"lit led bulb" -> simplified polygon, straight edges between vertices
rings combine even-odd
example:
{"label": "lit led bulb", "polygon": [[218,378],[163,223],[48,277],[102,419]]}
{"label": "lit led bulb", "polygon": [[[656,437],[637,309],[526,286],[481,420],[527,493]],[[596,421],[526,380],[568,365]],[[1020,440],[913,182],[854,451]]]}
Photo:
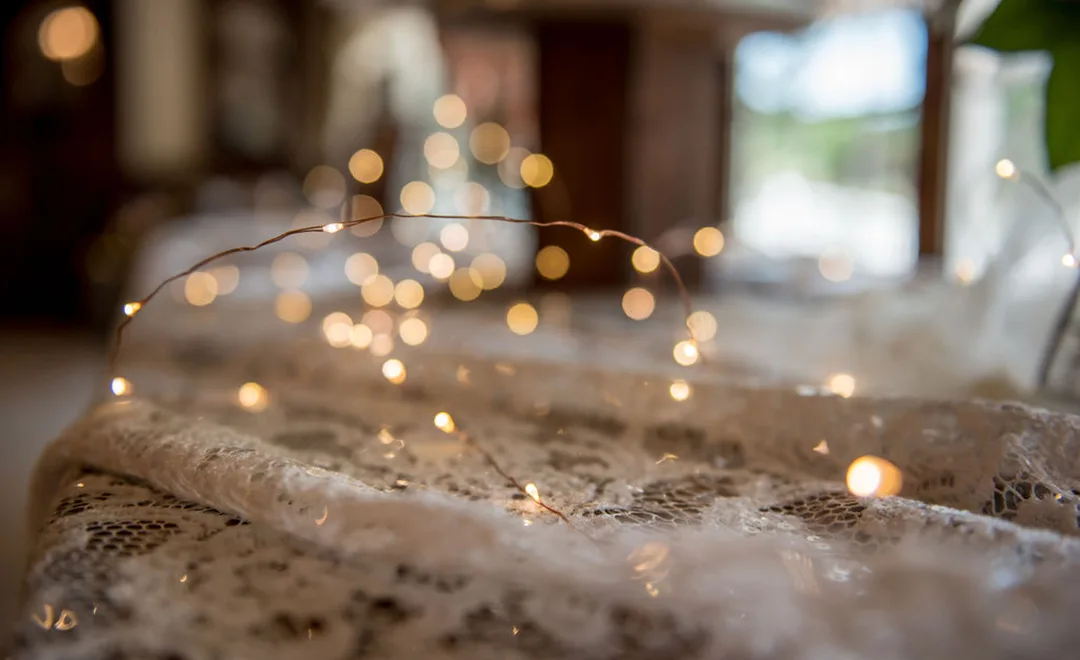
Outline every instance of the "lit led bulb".
{"label": "lit led bulb", "polygon": [[440,430],[446,433],[452,433],[457,428],[453,419],[447,412],[439,412],[434,417],[434,425]]}
{"label": "lit led bulb", "polygon": [[673,355],[676,362],[683,366],[689,366],[697,362],[699,355],[699,350],[695,341],[688,340],[684,340],[677,343],[673,350]]}
{"label": "lit led bulb", "polygon": [[343,223],[338,222],[323,224],[322,231],[332,234],[342,230],[344,226]]}
{"label": "lit led bulb", "polygon": [[129,317],[133,316],[142,308],[142,304],[139,302],[131,302],[125,304],[122,309],[124,314]]}
{"label": "lit led bulb", "polygon": [[857,497],[884,497],[898,494],[902,486],[902,473],[895,465],[885,459],[868,455],[859,458],[852,462],[848,469],[846,479],[848,490]]}
{"label": "lit led bulb", "polygon": [[591,229],[585,229],[585,233],[593,242],[597,242],[602,238],[601,233]]}
{"label": "lit led bulb", "polygon": [[1074,254],[1070,252],[1062,256],[1061,263],[1066,267],[1073,268],[1077,266],[1078,262],[1077,258]]}
{"label": "lit led bulb", "polygon": [[405,381],[406,377],[406,371],[405,367],[401,361],[396,359],[390,359],[385,362],[382,367],[382,372],[385,378],[390,382],[394,384],[399,384]]}
{"label": "lit led bulb", "polygon": [[110,388],[114,395],[119,396],[129,395],[132,391],[131,383],[126,379],[122,377],[116,377],[111,380]]}
{"label": "lit led bulb", "polygon": [[540,498],[537,486],[533,483],[529,482],[531,483],[526,484],[525,489],[526,492],[535,502],[540,503]]}

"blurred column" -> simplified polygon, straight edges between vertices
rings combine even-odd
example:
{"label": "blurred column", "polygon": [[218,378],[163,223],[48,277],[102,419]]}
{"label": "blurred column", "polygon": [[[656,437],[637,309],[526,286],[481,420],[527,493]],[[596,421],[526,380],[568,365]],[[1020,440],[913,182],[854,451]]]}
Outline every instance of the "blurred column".
{"label": "blurred column", "polygon": [[920,157],[918,177],[919,199],[919,252],[921,256],[940,255],[943,251],[948,135],[955,25],[957,2],[946,2],[934,15],[927,17],[928,41],[926,68],[926,90],[924,99]]}
{"label": "blurred column", "polygon": [[121,166],[128,177],[137,181],[186,179],[201,164],[206,148],[207,97],[203,77],[201,30],[205,5],[199,0],[117,0],[115,7],[117,26],[117,93],[118,149]]}

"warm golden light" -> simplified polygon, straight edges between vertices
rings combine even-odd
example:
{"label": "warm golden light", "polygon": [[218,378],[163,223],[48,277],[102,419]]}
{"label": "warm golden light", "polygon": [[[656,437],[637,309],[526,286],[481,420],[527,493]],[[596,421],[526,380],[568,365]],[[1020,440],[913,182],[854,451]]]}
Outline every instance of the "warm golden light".
{"label": "warm golden light", "polygon": [[535,502],[540,503],[540,497],[539,492],[537,486],[531,482],[526,484],[525,489],[526,492]]}
{"label": "warm golden light", "polygon": [[238,401],[241,406],[254,412],[265,410],[268,405],[268,398],[267,391],[260,384],[253,382],[248,382],[240,387],[237,395]]}
{"label": "warm golden light", "polygon": [[369,282],[379,274],[379,266],[377,261],[372,255],[361,252],[350,255],[346,260],[345,265],[345,273],[348,280],[356,286],[363,286]]}
{"label": "warm golden light", "polygon": [[492,290],[497,288],[502,285],[505,280],[506,274],[506,266],[502,259],[493,253],[482,253],[473,259],[470,268],[479,274],[482,288],[486,290]]}
{"label": "warm golden light", "polygon": [[394,340],[389,334],[375,334],[371,341],[368,349],[373,356],[382,357],[388,355],[393,351],[394,345]]}
{"label": "warm golden light", "polygon": [[448,279],[454,271],[455,265],[453,258],[449,255],[441,252],[432,257],[428,264],[428,272],[437,279],[442,280]]}
{"label": "warm golden light", "polygon": [[824,455],[828,455],[830,451],[826,440],[823,439],[811,449],[815,452]]}
{"label": "warm golden light", "polygon": [[507,311],[507,323],[511,331],[519,335],[528,335],[534,331],[538,325],[539,318],[537,312],[533,306],[528,303],[522,302],[514,305]]}
{"label": "warm golden light", "polygon": [[205,306],[211,304],[217,296],[218,292],[218,287],[216,279],[207,272],[198,271],[188,276],[185,282],[184,291],[186,301],[193,306]]}
{"label": "warm golden light", "polygon": [[833,255],[820,255],[818,262],[818,269],[823,278],[831,282],[838,283],[846,281],[850,279],[854,272],[854,263],[850,256],[843,254],[835,254]]}
{"label": "warm golden light", "polygon": [[832,375],[827,379],[826,384],[827,389],[833,393],[844,398],[849,398],[854,394],[856,387],[856,381],[852,375],[845,373],[838,373]]}
{"label": "warm golden light", "polygon": [[1076,267],[1078,263],[1077,259],[1075,255],[1071,253],[1068,253],[1062,256],[1061,262],[1063,266],[1071,268]]}
{"label": "warm golden light", "polygon": [[640,246],[633,251],[631,259],[632,264],[636,271],[643,274],[651,273],[659,267],[661,261],[659,253],[655,250],[647,246]]}
{"label": "warm golden light", "polygon": [[99,33],[99,25],[94,15],[86,7],[76,6],[56,10],[48,14],[40,25],[38,33],[38,44],[44,56],[53,61],[75,60],[89,53],[97,41]]}
{"label": "warm golden light", "polygon": [[436,428],[446,433],[451,433],[456,430],[456,426],[452,417],[446,412],[439,412],[434,417],[433,421]]}
{"label": "warm golden light", "polygon": [[278,318],[288,323],[300,323],[307,319],[311,311],[311,300],[304,292],[296,290],[290,290],[281,292],[275,299],[275,313]]}
{"label": "warm golden light", "polygon": [[672,399],[676,401],[684,401],[691,397],[692,392],[692,388],[686,381],[680,380],[674,380],[669,387],[669,393]]}
{"label": "warm golden light", "polygon": [[424,143],[423,152],[426,160],[433,167],[440,169],[448,169],[456,163],[460,155],[460,149],[457,141],[450,133],[437,132],[428,136]]}
{"label": "warm golden light", "polygon": [[343,312],[337,311],[329,314],[322,320],[322,329],[325,335],[329,333],[329,328],[338,325],[343,325],[352,326],[353,320],[349,315]]}
{"label": "warm golden light", "polygon": [[458,252],[463,250],[467,247],[469,240],[469,232],[464,226],[458,223],[452,223],[443,227],[440,232],[440,241],[447,250],[453,252]]}
{"label": "warm golden light", "polygon": [[491,196],[487,189],[482,184],[475,182],[468,182],[463,184],[455,194],[454,201],[457,212],[462,215],[473,216],[487,214],[490,208]]}
{"label": "warm golden light", "polygon": [[131,394],[132,390],[131,383],[126,379],[122,377],[114,377],[111,381],[110,388],[115,396],[122,396]]}
{"label": "warm golden light", "polygon": [[645,289],[640,287],[635,287],[626,291],[622,299],[622,307],[625,314],[630,318],[634,320],[643,320],[649,318],[655,310],[655,299],[652,293]]}
{"label": "warm golden light", "polygon": [[435,202],[435,194],[430,185],[422,181],[412,181],[404,185],[400,194],[400,201],[405,212],[414,215],[422,215],[430,212],[434,206]]}
{"label": "warm golden light", "polygon": [[126,303],[123,307],[123,313],[127,316],[133,316],[142,308],[142,304],[138,302],[132,302],[130,303]]}
{"label": "warm golden light", "polygon": [[480,283],[480,274],[470,268],[459,268],[453,272],[449,280],[449,288],[453,296],[458,299],[466,302],[474,300],[479,296],[482,290]]}
{"label": "warm golden light", "polygon": [[389,359],[382,366],[382,373],[387,380],[394,384],[399,384],[405,381],[406,377],[406,371],[405,367],[401,361],[396,359]]}
{"label": "warm golden light", "polygon": [[566,275],[570,266],[570,259],[568,254],[563,248],[554,245],[550,245],[541,249],[537,254],[535,258],[536,269],[543,278],[550,280],[556,280],[561,278]]}
{"label": "warm golden light", "polygon": [[1013,161],[1006,159],[1000,159],[995,166],[995,172],[1000,178],[1007,179],[1014,179],[1018,177],[1018,170]]}
{"label": "warm golden light", "polygon": [[688,317],[686,322],[688,327],[692,333],[695,340],[700,341],[709,341],[715,336],[718,329],[717,320],[712,314],[706,311],[700,310],[694,312]]}
{"label": "warm golden light", "polygon": [[521,178],[526,185],[535,188],[540,188],[546,185],[552,180],[554,172],[553,164],[549,158],[542,154],[531,154],[524,158],[520,167],[520,174]]}
{"label": "warm golden light", "polygon": [[333,234],[339,232],[344,228],[344,224],[339,222],[323,224],[322,231],[329,234]]}
{"label": "warm golden light", "polygon": [[363,324],[357,324],[353,326],[351,338],[351,345],[357,348],[362,349],[369,347],[373,340],[374,334],[370,328]]}
{"label": "warm golden light", "polygon": [[699,351],[695,342],[688,340],[682,340],[675,345],[673,351],[673,355],[676,362],[683,366],[689,366],[697,362],[699,355]]}
{"label": "warm golden light", "polygon": [[596,230],[590,229],[583,230],[590,240],[594,242],[598,242],[602,238],[602,234]]}
{"label": "warm golden light", "polygon": [[411,261],[413,266],[418,272],[426,274],[430,273],[429,264],[432,258],[441,252],[439,246],[431,242],[423,242],[414,247],[411,254]]}
{"label": "warm golden light", "polygon": [[350,227],[351,233],[358,237],[365,238],[375,235],[383,225],[385,219],[378,217],[385,213],[379,201],[369,195],[360,194],[352,196],[351,220],[363,220],[367,218],[375,218]]}
{"label": "warm golden light", "polygon": [[361,289],[361,295],[365,302],[374,307],[381,307],[390,303],[394,299],[395,287],[393,281],[388,277],[384,275],[376,275],[364,284]]}
{"label": "warm golden light", "polygon": [[373,309],[365,313],[360,323],[370,328],[375,335],[384,334],[389,334],[393,331],[394,323],[393,317],[387,312],[381,309]]}
{"label": "warm golden light", "polygon": [[511,146],[510,137],[506,130],[498,124],[491,122],[485,122],[474,128],[470,136],[470,149],[477,160],[488,165],[493,165],[504,159],[507,155]]}
{"label": "warm golden light", "polygon": [[310,170],[303,181],[303,192],[305,196],[312,205],[319,208],[330,209],[342,203],[346,192],[346,184],[343,175],[333,167],[326,165],[317,165]]}
{"label": "warm golden light", "polygon": [[428,328],[424,321],[416,317],[410,317],[402,320],[399,325],[399,334],[403,342],[410,346],[416,346],[422,344],[426,339],[428,335]]}
{"label": "warm golden light", "polygon": [[271,280],[278,286],[282,288],[297,288],[303,285],[309,275],[309,268],[306,260],[299,254],[292,252],[284,252],[275,256],[271,263]]}
{"label": "warm golden light", "polygon": [[433,110],[434,117],[439,125],[445,128],[456,128],[460,126],[465,122],[467,115],[467,109],[463,100],[458,96],[454,94],[448,94],[437,99],[434,105]]}
{"label": "warm golden light", "polygon": [[415,280],[410,279],[406,279],[397,283],[394,290],[394,299],[398,305],[405,309],[414,309],[422,304],[424,297],[424,290],[422,285]]}
{"label": "warm golden light", "polygon": [[373,183],[381,177],[384,171],[384,162],[380,155],[371,149],[360,149],[351,156],[348,163],[348,170],[355,180],[361,183],[368,184]]}
{"label": "warm golden light", "polygon": [[526,183],[522,180],[521,173],[521,166],[525,159],[530,155],[530,151],[522,147],[515,147],[510,148],[506,157],[499,163],[497,168],[499,177],[503,184],[510,188],[519,189],[526,187]]}
{"label": "warm golden light", "polygon": [[699,228],[693,237],[693,245],[695,252],[702,256],[711,257],[720,254],[724,247],[725,243],[724,236],[718,228],[712,226]]}
{"label": "warm golden light", "polygon": [[868,455],[859,458],[852,462],[847,471],[846,483],[849,491],[857,497],[884,497],[898,494],[902,487],[902,473],[895,465],[885,459]]}
{"label": "warm golden light", "polygon": [[336,348],[340,348],[348,346],[352,343],[353,325],[348,321],[334,323],[327,326],[324,323],[324,333],[329,345]]}
{"label": "warm golden light", "polygon": [[239,283],[239,268],[231,265],[213,267],[209,272],[214,277],[217,282],[218,288],[218,295],[227,295],[235,291]]}

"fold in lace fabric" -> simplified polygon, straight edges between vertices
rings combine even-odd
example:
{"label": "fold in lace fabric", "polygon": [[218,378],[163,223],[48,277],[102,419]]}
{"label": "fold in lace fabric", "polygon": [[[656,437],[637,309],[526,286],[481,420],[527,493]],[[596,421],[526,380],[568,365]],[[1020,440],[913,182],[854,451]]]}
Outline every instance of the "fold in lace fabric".
{"label": "fold in lace fabric", "polygon": [[[1074,613],[1080,605],[1080,419],[1014,405],[849,399],[694,382],[685,401],[672,399],[669,379],[562,366],[473,360],[434,355],[407,361],[405,382],[390,384],[375,361],[342,362],[327,348],[300,347],[279,359],[257,349],[206,370],[188,357],[127,372],[143,398],[117,400],[97,408],[48,450],[36,476],[34,519],[40,531],[27,582],[26,613],[18,627],[14,657],[47,658],[416,658],[922,658],[1069,657],[1080,644]],[[904,472],[902,496],[862,500],[846,492],[843,475],[852,460],[866,453],[887,458]],[[250,380],[262,384],[265,398],[238,403],[237,388]],[[504,476],[534,487],[540,501],[565,515],[569,525],[524,494]]]}

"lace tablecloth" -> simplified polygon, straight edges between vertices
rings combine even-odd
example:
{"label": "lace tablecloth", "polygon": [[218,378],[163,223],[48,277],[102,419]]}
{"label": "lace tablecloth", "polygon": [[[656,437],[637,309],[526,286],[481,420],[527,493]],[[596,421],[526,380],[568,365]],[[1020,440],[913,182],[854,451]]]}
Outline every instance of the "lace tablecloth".
{"label": "lace tablecloth", "polygon": [[[36,474],[32,520],[38,535],[11,657],[56,658],[747,658],[1069,658],[1080,642],[1073,616],[1079,604],[1080,419],[1012,404],[842,398],[794,388],[746,389],[687,371],[685,382],[658,370],[464,356],[447,347],[403,355],[404,379],[368,353],[311,342],[266,339],[231,344],[134,342],[122,370],[138,397],[116,396],[90,412],[47,451]],[[850,461],[867,453],[899,466],[904,485],[899,497],[856,498],[843,485]],[[249,381],[261,386],[238,398],[238,388]],[[648,363],[628,354],[627,366]]]}

